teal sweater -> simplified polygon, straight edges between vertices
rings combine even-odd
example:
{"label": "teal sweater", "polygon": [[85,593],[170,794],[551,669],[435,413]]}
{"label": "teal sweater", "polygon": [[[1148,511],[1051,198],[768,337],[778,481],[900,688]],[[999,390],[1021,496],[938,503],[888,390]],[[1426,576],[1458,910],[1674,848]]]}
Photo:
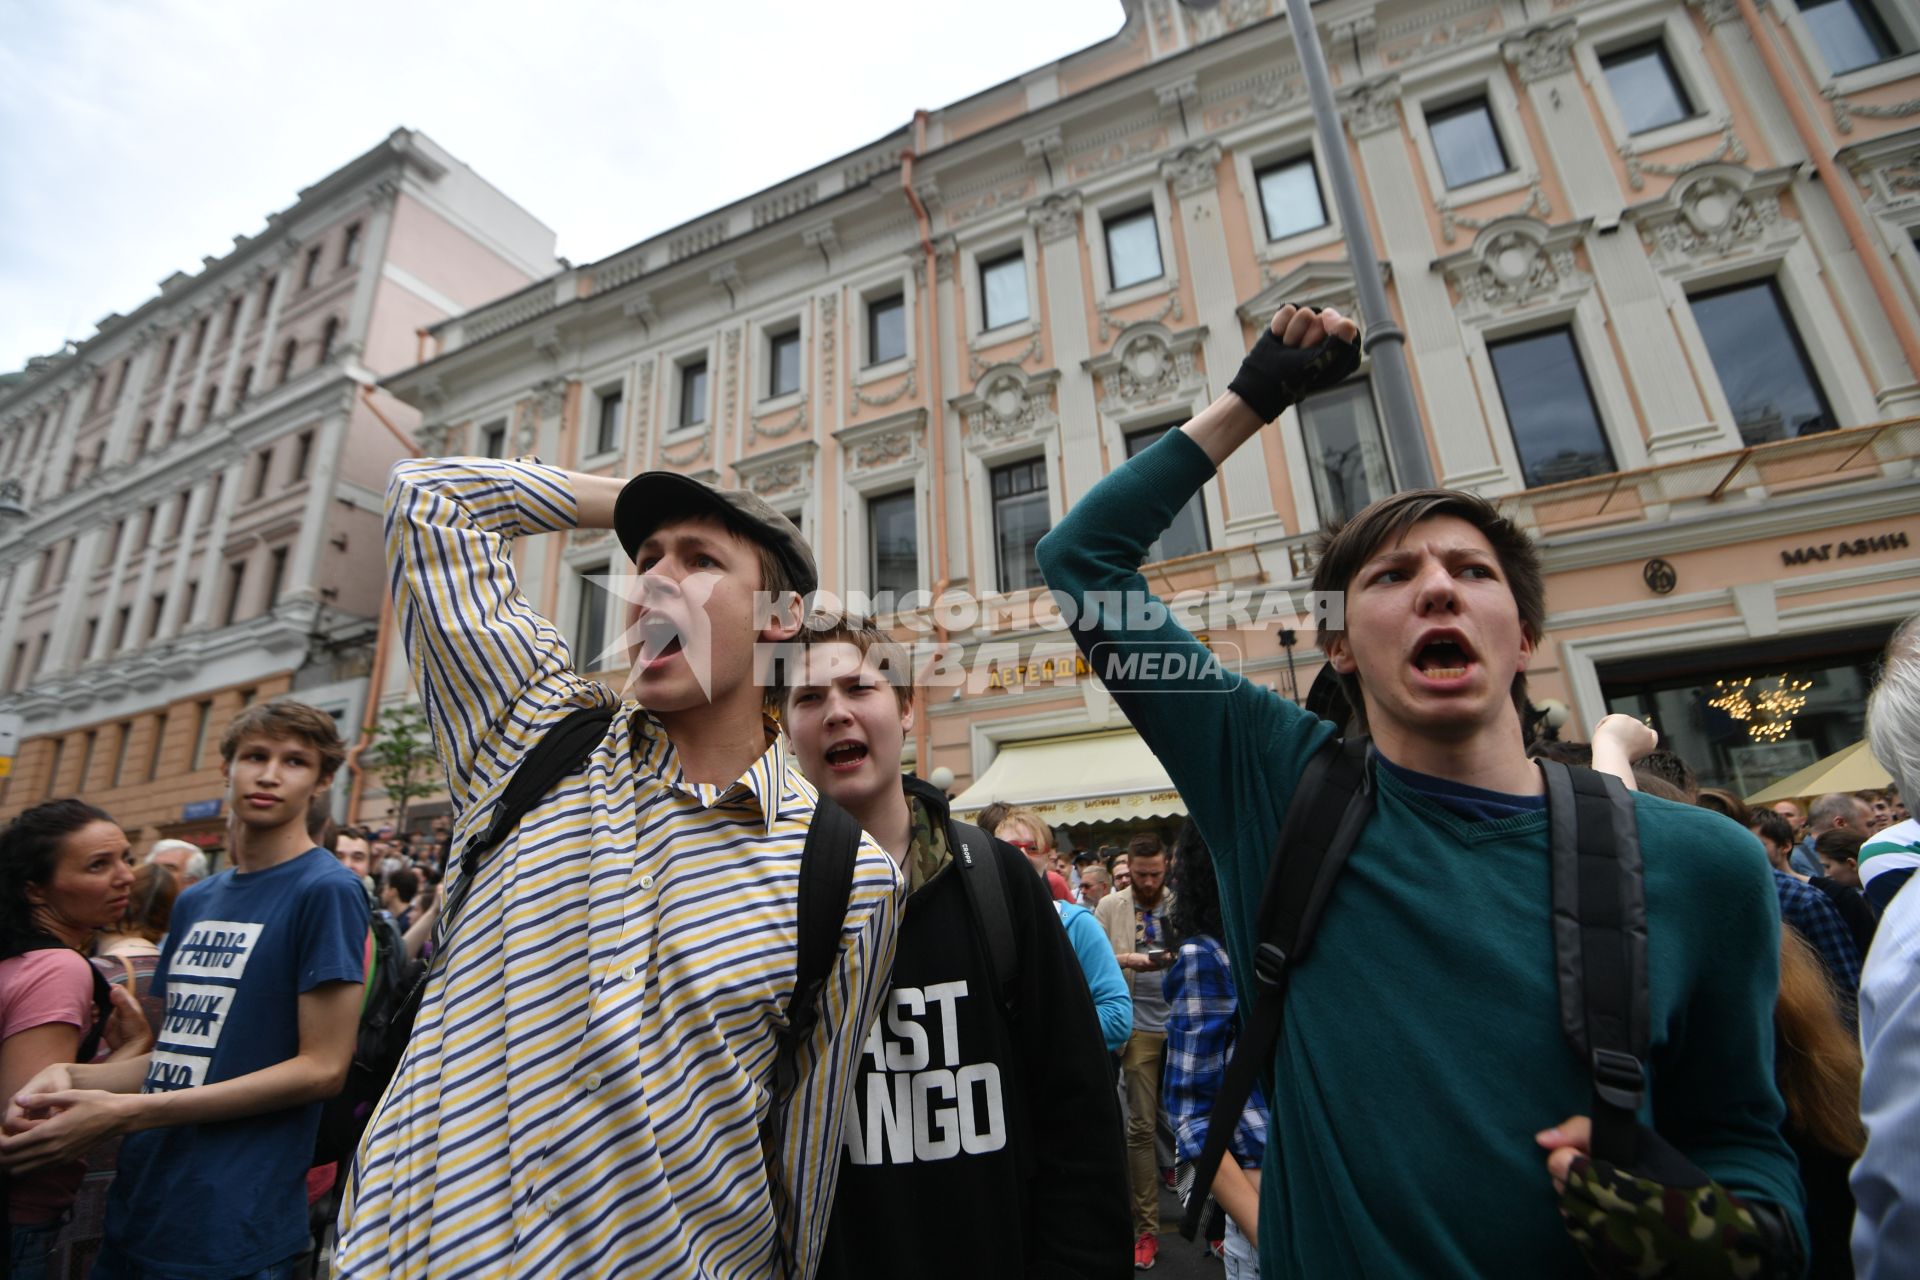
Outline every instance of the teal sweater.
{"label": "teal sweater", "polygon": [[[1272,1127],[1261,1198],[1261,1270],[1264,1278],[1586,1276],[1584,1263],[1565,1232],[1535,1132],[1590,1109],[1590,1076],[1561,1033],[1554,976],[1545,813],[1466,822],[1380,768],[1376,811],[1332,894],[1310,957],[1293,977],[1270,1091]],[[1718,814],[1642,795],[1636,798],[1645,869],[1653,1037],[1650,1104],[1641,1118],[1732,1191],[1783,1207],[1798,1224],[1801,1198],[1794,1158],[1779,1133],[1785,1110],[1774,1081],[1772,1013],[1778,977],[1779,913],[1768,864],[1754,837]],[[1334,727],[1263,687],[1226,673],[1176,686],[1109,684],[1116,700],[1167,770],[1215,857],[1233,972],[1250,973],[1260,890],[1298,774]],[[1104,479],[1038,547],[1048,585],[1078,604],[1094,592],[1149,593],[1139,569],[1152,542],[1214,471],[1202,449],[1176,430]],[[1118,642],[1203,652],[1175,621],[1127,630],[1124,608],[1075,624],[1082,648]]]}

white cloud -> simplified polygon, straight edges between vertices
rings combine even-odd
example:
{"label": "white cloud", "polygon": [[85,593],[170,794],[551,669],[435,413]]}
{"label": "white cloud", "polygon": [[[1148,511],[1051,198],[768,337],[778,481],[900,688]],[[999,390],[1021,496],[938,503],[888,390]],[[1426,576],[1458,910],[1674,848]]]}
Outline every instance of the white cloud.
{"label": "white cloud", "polygon": [[161,278],[231,249],[231,236],[259,232],[268,213],[402,124],[423,130],[560,233],[559,253],[587,262],[870,141],[909,121],[914,107],[938,108],[1110,36],[1123,19],[1117,0],[973,0],[961,8],[863,0],[807,5],[741,0],[729,4],[408,2],[343,0],[324,6],[233,0],[10,0],[0,25],[0,370],[90,335],[97,319],[142,305]]}

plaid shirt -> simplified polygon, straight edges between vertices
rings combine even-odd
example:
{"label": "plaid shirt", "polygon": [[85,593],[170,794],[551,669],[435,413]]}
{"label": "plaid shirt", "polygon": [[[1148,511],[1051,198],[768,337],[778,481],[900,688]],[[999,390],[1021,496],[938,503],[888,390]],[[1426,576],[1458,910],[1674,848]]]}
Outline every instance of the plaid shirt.
{"label": "plaid shirt", "polygon": [[1795,928],[1821,955],[1847,1004],[1852,1004],[1857,996],[1861,966],[1860,953],[1844,918],[1824,893],[1799,879],[1776,870],[1774,874],[1783,922]]}
{"label": "plaid shirt", "polygon": [[[1226,951],[1218,940],[1202,934],[1183,943],[1164,983],[1170,1011],[1166,1029],[1166,1053],[1161,1102],[1174,1132],[1177,1157],[1182,1160],[1197,1160],[1206,1140],[1209,1116],[1236,1037],[1236,1000]],[[1268,1114],[1262,1091],[1256,1085],[1230,1143],[1230,1151],[1242,1165],[1258,1165],[1267,1145]]]}

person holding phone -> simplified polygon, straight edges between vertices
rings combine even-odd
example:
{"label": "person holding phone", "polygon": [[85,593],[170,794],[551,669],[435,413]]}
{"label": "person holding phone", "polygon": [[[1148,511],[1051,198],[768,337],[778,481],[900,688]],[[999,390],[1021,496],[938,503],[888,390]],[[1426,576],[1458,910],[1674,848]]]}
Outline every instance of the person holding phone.
{"label": "person holding phone", "polygon": [[1166,850],[1157,835],[1134,836],[1127,849],[1132,883],[1103,898],[1096,913],[1114,950],[1133,1003],[1133,1029],[1120,1063],[1127,1107],[1128,1170],[1133,1206],[1136,1269],[1151,1269],[1157,1257],[1159,1224],[1159,1179],[1155,1145],[1169,1006],[1164,994],[1164,976],[1173,959],[1173,941],[1166,923],[1173,896],[1165,888],[1167,868]]}

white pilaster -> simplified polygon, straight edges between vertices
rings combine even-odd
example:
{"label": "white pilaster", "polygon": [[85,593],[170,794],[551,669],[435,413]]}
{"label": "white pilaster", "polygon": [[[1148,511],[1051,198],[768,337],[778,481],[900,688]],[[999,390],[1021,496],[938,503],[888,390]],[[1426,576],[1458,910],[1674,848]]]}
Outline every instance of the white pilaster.
{"label": "white pilaster", "polygon": [[291,289],[292,261],[298,247],[290,241],[282,251],[281,260],[274,270],[274,287],[266,313],[261,344],[261,366],[257,378],[260,388],[265,389],[268,370],[278,368],[278,355],[276,345],[278,326],[285,299]]}
{"label": "white pilaster", "polygon": [[[1221,151],[1218,143],[1207,141],[1186,149],[1162,164],[1162,174],[1172,185],[1184,231],[1198,317],[1208,330],[1203,344],[1210,391],[1216,396],[1225,389],[1246,353],[1226,235],[1222,225],[1217,180]],[[1221,470],[1228,510],[1227,529],[1238,538],[1256,542],[1287,535],[1284,521],[1275,508],[1266,452],[1256,439],[1230,456]]]}
{"label": "white pilaster", "polygon": [[1098,427],[1091,383],[1082,370],[1092,351],[1087,323],[1079,234],[1080,198],[1077,193],[1051,197],[1028,213],[1040,242],[1048,302],[1049,336],[1055,366],[1063,374],[1056,384],[1061,452],[1067,492],[1060,497],[1060,509],[1070,508],[1101,479]]}
{"label": "white pilaster", "polygon": [[[178,633],[185,606],[185,596],[195,545],[204,528],[214,479],[207,475],[197,480],[189,490],[188,511],[177,546],[175,558],[167,588],[166,602],[159,621],[156,639],[163,642],[170,639]],[[199,589],[204,593],[209,589],[204,579]]]}
{"label": "white pilaster", "polygon": [[252,326],[258,306],[258,278],[250,273],[243,292],[241,310],[229,343],[229,352],[223,369],[218,402],[215,407],[215,418],[224,417],[236,406],[237,380],[245,337]]}
{"label": "white pilaster", "polygon": [[[0,670],[8,679],[17,674],[9,669],[17,640],[34,558],[32,553],[20,548],[18,552],[24,556],[8,566],[6,583],[3,594],[4,606],[0,608]],[[0,687],[0,694],[7,691],[5,687]]]}
{"label": "white pilaster", "polygon": [[[215,298],[204,314],[207,322],[207,335],[202,342],[192,381],[186,397],[186,409],[182,422],[182,434],[190,434],[200,429],[200,402],[211,363],[215,342],[213,331],[225,295]],[[196,319],[193,330],[197,331],[199,323]]]}
{"label": "white pilaster", "polygon": [[371,218],[363,236],[354,292],[340,343],[336,345],[336,354],[358,358],[364,350],[367,329],[390,237],[393,210],[399,189],[397,181],[390,180],[379,185],[370,204]]}
{"label": "white pilaster", "polygon": [[224,585],[225,566],[224,547],[229,528],[232,510],[238,501],[245,465],[244,459],[235,459],[229,464],[219,487],[220,501],[214,506],[212,528],[205,545],[204,557],[205,567],[193,617],[188,621],[188,630],[198,630],[209,626]]}
{"label": "white pilaster", "polygon": [[131,536],[130,516],[120,524],[120,535],[113,550],[114,560],[104,598],[102,623],[86,658],[89,663],[109,657],[113,648],[111,634],[119,605],[126,567],[131,558],[134,540]]}
{"label": "white pilaster", "polygon": [[[187,358],[186,354],[190,339],[188,331],[192,322],[189,318],[189,323],[177,330],[173,336],[171,356],[167,363],[154,431],[154,438],[145,442],[146,449],[154,450],[166,441],[167,425],[178,394],[179,379]],[[182,429],[183,434],[188,425],[183,414]]]}
{"label": "white pilaster", "polygon": [[309,455],[305,495],[299,536],[293,545],[280,599],[319,599],[316,569],[321,546],[327,535],[327,508],[336,488],[339,458],[343,445],[348,418],[345,412],[330,417],[320,426]]}
{"label": "white pilaster", "polygon": [[157,357],[157,346],[153,329],[149,327],[142,334],[119,406],[111,426],[104,464],[110,468],[131,460],[131,439],[138,417],[139,406],[145,396]]}
{"label": "white pilaster", "polygon": [[157,550],[157,530],[166,527],[172,519],[176,504],[182,499],[178,494],[165,499],[155,507],[153,521],[147,533],[147,546],[142,569],[134,600],[126,641],[126,650],[137,651],[145,646],[149,623],[153,613],[152,598],[159,557]]}
{"label": "white pilaster", "polygon": [[86,380],[91,371],[84,365],[78,372],[78,379],[69,391],[63,410],[57,417],[53,436],[40,449],[39,470],[30,496],[44,500],[55,497],[64,492],[64,476],[84,413]]}
{"label": "white pilaster", "polygon": [[91,582],[94,564],[99,554],[99,543],[105,531],[95,526],[79,536],[66,569],[66,576],[49,646],[49,672],[56,674],[76,669],[86,656],[78,651],[79,628],[92,595]]}

